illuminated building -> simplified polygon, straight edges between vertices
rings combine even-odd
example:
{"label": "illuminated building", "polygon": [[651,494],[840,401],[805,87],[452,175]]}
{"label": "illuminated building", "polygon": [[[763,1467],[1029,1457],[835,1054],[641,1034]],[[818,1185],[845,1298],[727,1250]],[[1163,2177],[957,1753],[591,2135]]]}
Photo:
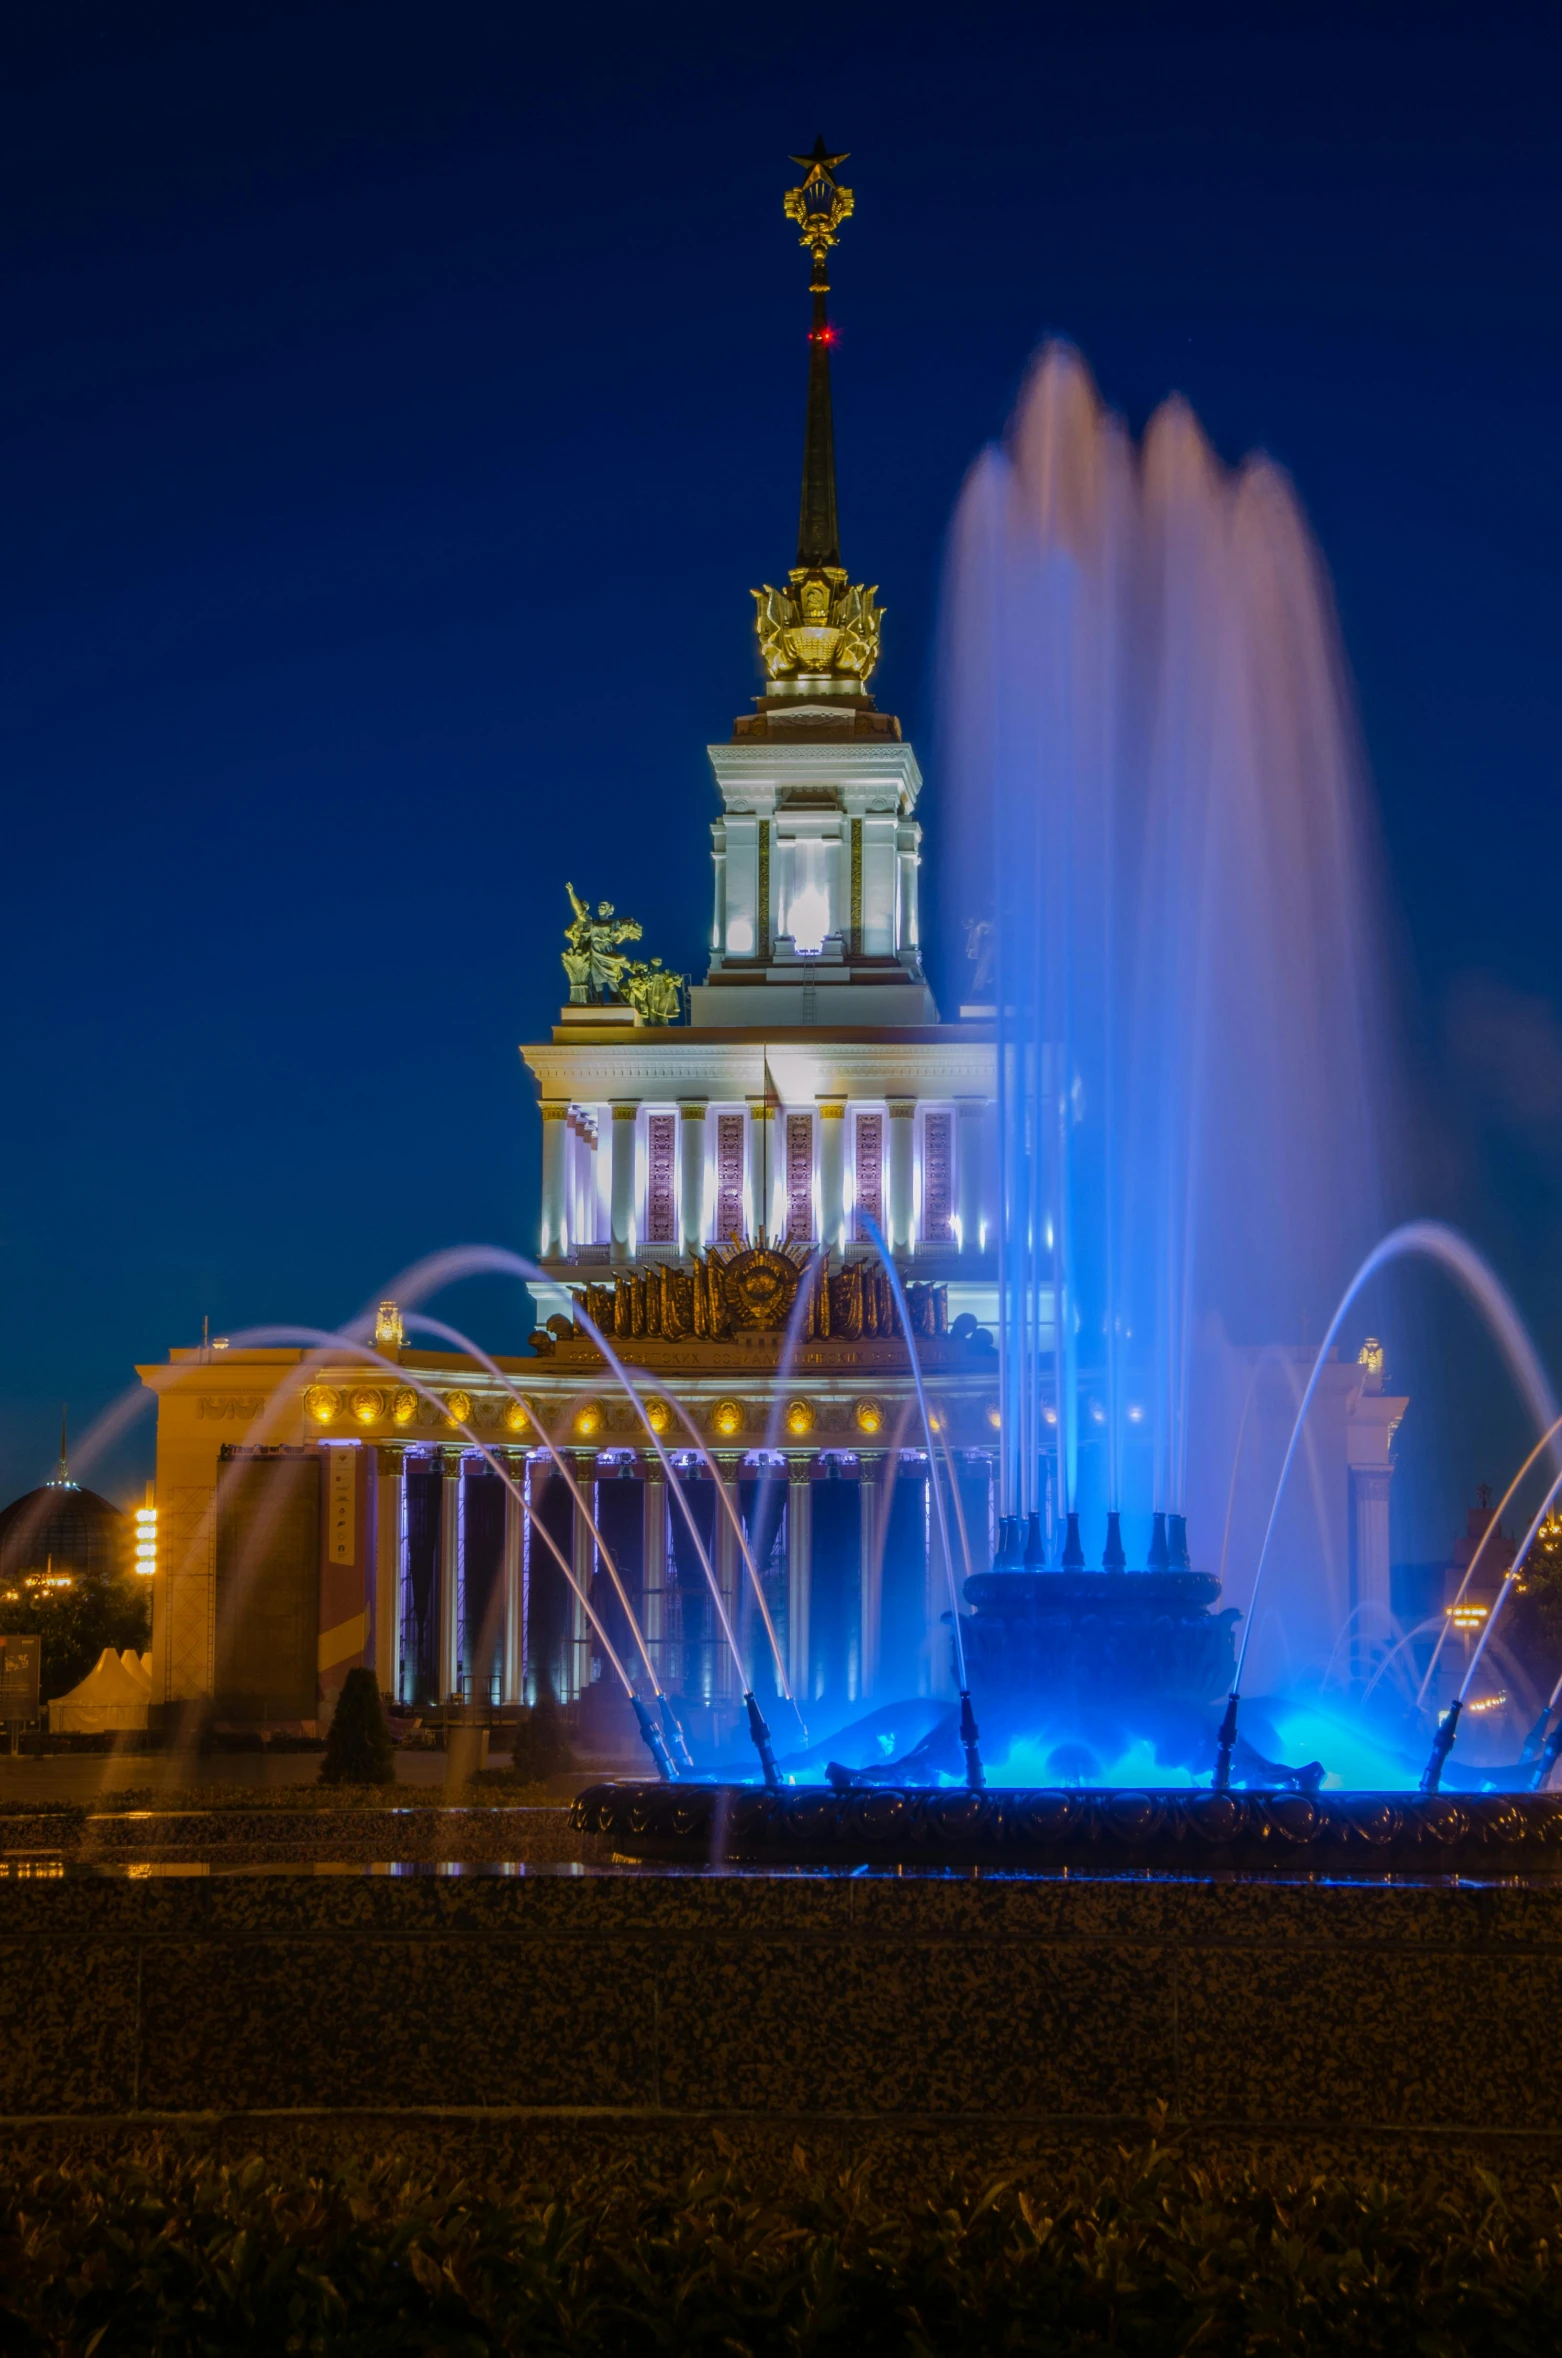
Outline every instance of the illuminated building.
{"label": "illuminated building", "polygon": [[[937,1423],[959,1565],[987,1569],[996,1507],[996,1043],[982,927],[972,927],[970,995],[945,1022],[922,967],[920,767],[898,723],[870,694],[882,636],[876,589],[852,580],[840,557],[831,405],[827,257],[852,202],[821,149],[786,202],[811,260],[812,321],[797,564],[753,595],[764,690],[708,755],[715,792],[708,965],[694,984],[635,954],[639,925],[569,887],[562,959],[569,995],[547,1037],[522,1048],[542,1112],[539,1260],[557,1290],[540,1298],[534,1356],[488,1370],[410,1339],[395,1304],[382,1305],[374,1340],[387,1366],[281,1350],[177,1352],[142,1376],[160,1395],[154,1689],[166,1705],[212,1696],[225,1716],[291,1723],[325,1717],[346,1670],[364,1662],[400,1701],[517,1701],[546,1683],[572,1702],[603,1681],[603,1652],[524,1501],[616,1630],[593,1521],[633,1591],[658,1679],[695,1714],[732,1715],[740,1694],[673,1483],[688,1506],[759,1687],[769,1691],[741,1549],[680,1419],[684,1410],[737,1497],[792,1686],[807,1708],[949,1694],[948,1599],[904,1334],[869,1228],[883,1231],[905,1284]],[[1320,1414],[1338,1412],[1339,1516],[1362,1601],[1387,1588],[1387,1444],[1404,1402],[1384,1401],[1379,1367],[1339,1369]],[[589,1319],[648,1380],[657,1450],[590,1339]],[[532,1420],[571,1464],[590,1513],[578,1512]]]}

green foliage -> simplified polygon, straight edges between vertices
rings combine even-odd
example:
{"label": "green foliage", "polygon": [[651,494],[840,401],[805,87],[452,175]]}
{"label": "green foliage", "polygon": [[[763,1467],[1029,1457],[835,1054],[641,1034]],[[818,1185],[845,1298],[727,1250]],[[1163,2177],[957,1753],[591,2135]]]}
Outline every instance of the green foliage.
{"label": "green foliage", "polygon": [[394,1783],[394,1754],[377,1679],[372,1669],[357,1666],[347,1672],[331,1723],[319,1774],[320,1784],[365,1786]]}
{"label": "green foliage", "polygon": [[551,1691],[545,1687],[534,1705],[520,1713],[514,1732],[511,1767],[507,1781],[516,1785],[535,1786],[575,1766],[563,1714]]}
{"label": "green foliage", "polygon": [[100,1580],[78,1575],[69,1589],[29,1589],[19,1579],[0,1592],[0,1633],[37,1634],[42,1638],[40,1697],[45,1701],[67,1694],[94,1667],[105,1647],[143,1652],[150,1643],[150,1583],[131,1576]]}
{"label": "green foliage", "polygon": [[1562,2345],[1561,2193],[1511,2201],[1486,2173],[1429,2179],[1412,2192],[1366,2181],[1192,2162],[1155,2142],[1104,2167],[1037,2163],[1020,2183],[955,2185],[934,2203],[879,2199],[866,2172],[823,2173],[797,2151],[788,2170],[738,2168],[728,2148],[665,2184],[629,2160],[559,2187],[432,2186],[388,2159],[342,2174],[290,2174],[259,2158],[227,2165],[155,2142],[130,2164],[63,2163],[0,2181],[0,2349],[117,2358],[118,2353],[357,2353],[603,2353],[622,2358],[701,2352],[713,2358],[895,2358],[1209,2354],[1414,2353],[1416,2358],[1553,2352]]}

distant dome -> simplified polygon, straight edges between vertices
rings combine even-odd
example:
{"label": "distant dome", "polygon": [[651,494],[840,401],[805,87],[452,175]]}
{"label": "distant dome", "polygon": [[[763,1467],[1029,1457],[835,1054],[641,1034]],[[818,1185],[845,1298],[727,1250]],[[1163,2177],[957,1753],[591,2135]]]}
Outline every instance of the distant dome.
{"label": "distant dome", "polygon": [[51,1559],[54,1572],[95,1579],[123,1574],[129,1563],[129,1525],[124,1514],[101,1496],[70,1481],[56,1481],[23,1495],[0,1512],[0,1578],[10,1579],[44,1567]]}

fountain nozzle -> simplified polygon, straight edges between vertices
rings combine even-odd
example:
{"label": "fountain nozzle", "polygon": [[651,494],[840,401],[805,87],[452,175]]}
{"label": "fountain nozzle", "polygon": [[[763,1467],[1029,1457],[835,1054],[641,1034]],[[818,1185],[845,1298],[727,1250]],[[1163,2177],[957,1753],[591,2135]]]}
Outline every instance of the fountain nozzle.
{"label": "fountain nozzle", "polygon": [[1169,1568],[1175,1571],[1187,1571],[1190,1567],[1186,1517],[1178,1512],[1167,1516]]}
{"label": "fountain nozzle", "polygon": [[1170,1561],[1167,1534],[1167,1515],[1161,1511],[1155,1511],[1152,1521],[1152,1534],[1147,1559],[1147,1569],[1154,1571],[1168,1570]]}
{"label": "fountain nozzle", "polygon": [[960,1697],[960,1738],[965,1755],[967,1789],[979,1792],[985,1788],[985,1774],[979,1754],[979,1731],[968,1691],[962,1691]]}
{"label": "fountain nozzle", "polygon": [[[1234,1689],[1229,1695],[1226,1709],[1217,1737],[1217,1757],[1213,1784],[1216,1791],[1228,1791],[1230,1786],[1232,1756],[1236,1739],[1239,1697]],[[1156,1516],[1157,1524],[1163,1519]]]}
{"label": "fountain nozzle", "polygon": [[1102,1557],[1102,1568],[1107,1571],[1121,1571],[1126,1569],[1126,1554],[1121,1533],[1121,1518],[1119,1510],[1111,1510],[1107,1517],[1107,1534]]}
{"label": "fountain nozzle", "polygon": [[1080,1533],[1078,1512],[1070,1511],[1066,1517],[1065,1537],[1060,1566],[1065,1570],[1083,1570],[1085,1563],[1084,1553]]}
{"label": "fountain nozzle", "polygon": [[661,1732],[648,1707],[638,1695],[631,1698],[640,1733],[656,1764],[659,1776],[664,1783],[676,1782],[676,1771]]}
{"label": "fountain nozzle", "polygon": [[694,1765],[683,1730],[675,1712],[670,1698],[664,1691],[658,1694],[658,1704],[664,1735],[677,1769],[694,1774]]}
{"label": "fountain nozzle", "polygon": [[781,1790],[783,1782],[774,1755],[770,1733],[753,1692],[748,1690],[744,1697],[750,1736],[759,1755],[766,1785],[772,1791]]}
{"label": "fountain nozzle", "polygon": [[1045,1568],[1045,1549],[1042,1537],[1039,1513],[1033,1512],[1026,1518],[1023,1569],[1038,1570]]}
{"label": "fountain nozzle", "polygon": [[1540,1753],[1531,1783],[1531,1791],[1542,1792],[1546,1790],[1550,1777],[1562,1755],[1562,1716],[1559,1717]]}
{"label": "fountain nozzle", "polygon": [[1425,1794],[1433,1794],[1439,1791],[1441,1774],[1454,1744],[1462,1703],[1456,1698],[1439,1719],[1427,1764],[1420,1781],[1420,1791]]}
{"label": "fountain nozzle", "polygon": [[995,1568],[1002,1570],[1018,1570],[1022,1568],[1024,1555],[1022,1517],[1010,1516],[1001,1519]]}

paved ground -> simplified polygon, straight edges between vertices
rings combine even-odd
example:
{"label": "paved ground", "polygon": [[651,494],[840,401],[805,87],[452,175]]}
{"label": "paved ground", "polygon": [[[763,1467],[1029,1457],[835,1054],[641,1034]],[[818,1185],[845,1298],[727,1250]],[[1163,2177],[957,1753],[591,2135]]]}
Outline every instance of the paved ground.
{"label": "paved ground", "polygon": [[[245,1788],[311,1785],[317,1780],[321,1754],[153,1754],[14,1757],[0,1753],[0,1805],[22,1801],[67,1801],[90,1804],[101,1794],[129,1788],[187,1792],[209,1786]],[[399,1751],[395,1758],[397,1784],[435,1789],[445,1783],[446,1757],[440,1751]],[[603,1771],[586,1766],[557,1782],[561,1798],[595,1779]],[[508,1766],[507,1755],[490,1754],[490,1767]]]}

